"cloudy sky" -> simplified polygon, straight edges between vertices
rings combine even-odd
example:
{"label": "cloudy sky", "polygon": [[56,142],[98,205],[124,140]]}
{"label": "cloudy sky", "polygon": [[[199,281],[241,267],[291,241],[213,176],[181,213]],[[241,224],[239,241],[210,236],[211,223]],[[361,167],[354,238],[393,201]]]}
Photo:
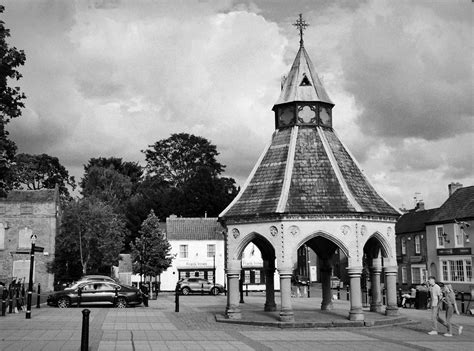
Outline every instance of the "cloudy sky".
{"label": "cloudy sky", "polygon": [[274,0],[180,0],[87,0],[81,1],[6,0],[3,19],[11,30],[10,44],[25,51],[27,60],[20,85],[28,97],[23,115],[8,126],[20,152],[55,155],[79,179],[90,157],[113,156],[144,164],[143,148],[174,133],[187,132],[205,137],[217,146],[221,163],[227,165],[225,176],[234,177],[241,186],[274,131],[273,105],[279,94],[281,76],[287,73],[298,49],[298,32],[292,25],[300,12],[310,25],[305,34],[305,46],[335,106],[333,111],[335,131],[353,153],[375,188],[395,206],[413,207],[415,195],[424,199],[427,208],[438,207],[447,198],[447,184],[453,181],[474,185],[473,156],[472,3],[468,0],[392,1],[308,0],[296,1]]}

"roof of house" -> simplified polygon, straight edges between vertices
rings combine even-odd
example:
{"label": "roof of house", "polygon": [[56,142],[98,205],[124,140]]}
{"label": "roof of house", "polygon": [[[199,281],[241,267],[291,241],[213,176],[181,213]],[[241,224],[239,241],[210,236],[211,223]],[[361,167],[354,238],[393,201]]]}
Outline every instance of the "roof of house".
{"label": "roof of house", "polygon": [[217,220],[217,218],[180,218],[171,216],[166,219],[166,227],[167,239],[170,240],[224,240],[224,237],[223,233],[224,229],[221,224]]}
{"label": "roof of house", "polygon": [[57,200],[58,193],[56,189],[42,189],[38,190],[15,190],[9,191],[6,198],[0,198],[0,202],[51,202]]}
{"label": "roof of house", "polygon": [[461,219],[474,218],[474,186],[470,186],[466,187],[460,188],[453,193],[441,206],[431,218],[429,222],[432,223],[439,222],[452,221]]}
{"label": "roof of house", "polygon": [[435,213],[436,213],[437,209],[431,209],[427,210],[408,212],[402,215],[398,220],[395,226],[395,234],[411,233],[416,232],[425,231],[426,224]]}

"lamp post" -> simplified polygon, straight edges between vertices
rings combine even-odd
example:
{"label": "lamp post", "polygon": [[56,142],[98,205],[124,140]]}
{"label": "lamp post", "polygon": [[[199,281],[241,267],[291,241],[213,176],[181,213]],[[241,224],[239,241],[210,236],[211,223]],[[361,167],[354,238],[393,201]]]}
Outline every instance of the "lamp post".
{"label": "lamp post", "polygon": [[31,237],[31,242],[30,261],[29,282],[28,286],[27,301],[26,319],[31,319],[31,305],[32,297],[33,281],[34,265],[35,247],[35,243],[37,238],[36,234],[32,234]]}
{"label": "lamp post", "polygon": [[216,266],[215,253],[214,251],[213,260],[213,285],[217,284],[216,283]]}

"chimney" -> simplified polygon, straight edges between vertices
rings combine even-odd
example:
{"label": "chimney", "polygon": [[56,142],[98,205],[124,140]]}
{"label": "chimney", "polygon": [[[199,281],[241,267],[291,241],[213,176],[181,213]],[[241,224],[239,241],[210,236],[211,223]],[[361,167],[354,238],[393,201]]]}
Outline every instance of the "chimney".
{"label": "chimney", "polygon": [[418,201],[415,208],[415,211],[421,211],[425,210],[425,205],[423,201],[421,200],[422,201]]}
{"label": "chimney", "polygon": [[457,190],[463,187],[463,185],[461,183],[457,182],[455,183],[453,182],[448,185],[449,198],[456,190]]}

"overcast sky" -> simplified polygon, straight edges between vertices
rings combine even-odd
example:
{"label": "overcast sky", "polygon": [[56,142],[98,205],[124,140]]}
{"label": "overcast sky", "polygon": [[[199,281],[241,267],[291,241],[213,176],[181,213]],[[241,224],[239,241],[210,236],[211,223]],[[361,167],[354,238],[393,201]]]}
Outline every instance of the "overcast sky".
{"label": "overcast sky", "polygon": [[287,74],[299,46],[298,32],[292,25],[300,12],[311,26],[305,31],[305,46],[335,106],[333,110],[334,127],[340,138],[353,154],[376,189],[395,206],[413,207],[415,193],[424,200],[427,208],[438,207],[447,199],[447,184],[453,181],[474,185],[473,156],[472,3],[468,0],[355,1],[343,0],[264,1],[150,0],[95,0],[75,1],[7,0],[3,19],[11,30],[10,44],[25,51],[27,59],[20,85],[28,97],[23,115],[7,126],[20,152],[55,155],[78,180],[83,175],[83,166],[90,158],[114,156],[144,164],[143,148],[174,133],[185,132],[205,137],[217,146],[220,162],[227,165],[225,174],[243,184],[274,130],[273,104],[278,100],[281,76]]}

